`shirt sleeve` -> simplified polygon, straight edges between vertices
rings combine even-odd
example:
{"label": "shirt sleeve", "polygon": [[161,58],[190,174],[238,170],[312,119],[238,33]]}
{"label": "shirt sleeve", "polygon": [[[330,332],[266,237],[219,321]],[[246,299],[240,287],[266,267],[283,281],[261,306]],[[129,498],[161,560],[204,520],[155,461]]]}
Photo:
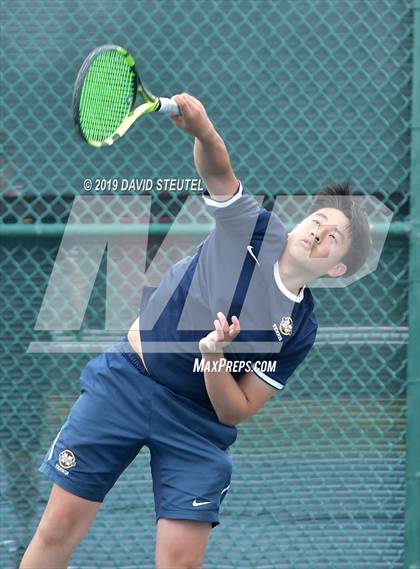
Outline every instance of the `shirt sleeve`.
{"label": "shirt sleeve", "polygon": [[221,238],[232,237],[238,244],[249,243],[254,237],[256,250],[260,248],[257,242],[265,243],[266,254],[272,249],[279,257],[287,239],[287,233],[283,223],[278,216],[264,208],[253,195],[246,193],[240,181],[237,191],[229,200],[221,202],[212,199],[206,189],[202,194],[207,210],[215,220],[216,224],[215,228],[216,234],[220,234]]}
{"label": "shirt sleeve", "polygon": [[207,210],[216,221],[216,226],[222,226],[228,228],[233,232],[239,231],[244,227],[244,223],[248,225],[256,223],[259,216],[264,209],[252,195],[245,193],[241,182],[240,181],[236,193],[230,199],[223,201],[217,201],[211,198],[208,190],[205,190],[202,195]]}
{"label": "shirt sleeve", "polygon": [[276,367],[274,372],[262,372],[254,363],[253,370],[258,377],[279,390],[284,388],[288,379],[307,356],[315,341],[317,330],[317,323],[315,317],[312,313],[308,320],[308,324],[303,333],[299,334],[287,343],[280,352],[276,360]]}

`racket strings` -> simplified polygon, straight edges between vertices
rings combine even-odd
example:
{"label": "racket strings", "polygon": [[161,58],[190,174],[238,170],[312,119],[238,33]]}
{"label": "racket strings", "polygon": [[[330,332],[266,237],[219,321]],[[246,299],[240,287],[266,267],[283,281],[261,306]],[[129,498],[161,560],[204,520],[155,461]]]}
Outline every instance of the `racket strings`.
{"label": "racket strings", "polygon": [[126,61],[125,57],[116,51],[108,51],[99,55],[92,63],[85,77],[80,102],[80,124],[83,132],[87,139],[91,140],[102,141],[113,135],[122,122],[130,112],[137,88],[137,80],[136,75]]}

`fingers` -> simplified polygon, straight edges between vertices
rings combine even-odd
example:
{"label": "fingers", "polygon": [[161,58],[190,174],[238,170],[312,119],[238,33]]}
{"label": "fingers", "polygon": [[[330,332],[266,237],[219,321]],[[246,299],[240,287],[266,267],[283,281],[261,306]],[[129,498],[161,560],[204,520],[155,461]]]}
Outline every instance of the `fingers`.
{"label": "fingers", "polygon": [[223,334],[228,334],[232,338],[238,335],[240,331],[240,324],[239,320],[236,316],[232,316],[232,323],[229,327],[228,321],[226,317],[223,312],[217,312],[218,320],[214,321],[216,331],[217,330],[221,330]]}
{"label": "fingers", "polygon": [[168,115],[168,117],[175,126],[178,127],[182,128],[184,125],[184,123],[181,117],[172,116]]}
{"label": "fingers", "polygon": [[215,332],[216,330],[217,335],[217,339],[218,341],[222,341],[224,337],[224,332],[222,328],[221,324],[219,320],[214,320]]}
{"label": "fingers", "polygon": [[177,117],[171,117],[172,123],[177,127],[200,140],[203,140],[214,133],[214,127],[208,116],[202,103],[197,99],[186,93],[180,93],[182,94],[177,94],[172,97],[180,109],[181,116]]}
{"label": "fingers", "polygon": [[186,93],[181,93],[183,94],[178,94],[172,97],[172,99],[176,102],[180,109],[183,115],[188,113],[187,112],[187,111],[191,104],[191,100],[189,95]]}
{"label": "fingers", "polygon": [[185,105],[194,103],[199,105],[200,106],[203,104],[196,98],[189,94],[185,92],[181,93],[180,93],[173,96],[172,99],[174,99],[177,104],[181,105]]}
{"label": "fingers", "polygon": [[[184,113],[185,109],[185,105],[183,96],[179,94],[175,95],[172,98],[176,103],[178,106],[181,112],[181,117]],[[170,116],[171,120],[173,120],[177,118],[182,118],[180,117],[176,117]]]}
{"label": "fingers", "polygon": [[172,96],[172,99],[176,102],[179,107],[182,114],[185,117],[203,114],[205,116],[206,114],[204,110],[204,107],[200,101],[191,95],[187,93],[183,93]]}
{"label": "fingers", "polygon": [[236,316],[232,316],[232,323],[229,327],[228,320],[222,311],[217,313],[218,318],[214,320],[214,330],[207,335],[206,337],[201,339],[199,343],[199,348],[202,353],[213,353],[227,345],[240,333],[240,325],[239,320]]}
{"label": "fingers", "polygon": [[240,324],[239,320],[236,316],[232,316],[232,323],[230,327],[229,328],[229,334],[232,338],[237,336],[240,332]]}
{"label": "fingers", "polygon": [[228,322],[223,312],[218,312],[217,314],[221,327],[224,332],[228,332],[229,328]]}

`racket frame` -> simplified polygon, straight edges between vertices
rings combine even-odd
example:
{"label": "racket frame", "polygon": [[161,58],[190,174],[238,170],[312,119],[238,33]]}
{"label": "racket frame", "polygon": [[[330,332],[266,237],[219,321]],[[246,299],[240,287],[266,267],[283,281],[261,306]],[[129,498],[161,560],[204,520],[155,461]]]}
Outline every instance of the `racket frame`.
{"label": "racket frame", "polygon": [[[105,146],[110,146],[117,140],[124,135],[131,126],[142,116],[148,113],[159,111],[161,107],[161,101],[144,87],[136,70],[134,58],[123,48],[116,45],[108,44],[96,48],[86,57],[78,73],[75,84],[72,101],[73,114],[73,118],[80,136],[90,145],[97,148]],[[80,119],[80,103],[85,79],[92,64],[99,55],[108,51],[116,51],[125,58],[125,62],[134,74],[137,82],[137,88],[127,115],[113,134],[102,141],[98,141],[91,139],[87,139],[81,128]],[[139,92],[145,102],[136,108],[136,94]]]}

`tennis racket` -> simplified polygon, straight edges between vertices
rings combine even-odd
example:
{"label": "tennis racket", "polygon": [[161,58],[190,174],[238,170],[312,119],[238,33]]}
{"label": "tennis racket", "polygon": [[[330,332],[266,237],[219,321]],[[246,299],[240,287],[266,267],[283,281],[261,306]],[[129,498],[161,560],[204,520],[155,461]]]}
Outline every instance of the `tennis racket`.
{"label": "tennis racket", "polygon": [[[123,48],[115,45],[105,45],[95,49],[87,56],[80,69],[76,79],[72,102],[74,120],[80,134],[85,141],[95,147],[109,146],[125,134],[130,127],[142,116],[151,112],[160,112],[170,115],[180,115],[179,107],[172,99],[155,97],[144,87],[136,70],[134,58]],[[136,108],[136,97],[139,93],[143,102]]]}

